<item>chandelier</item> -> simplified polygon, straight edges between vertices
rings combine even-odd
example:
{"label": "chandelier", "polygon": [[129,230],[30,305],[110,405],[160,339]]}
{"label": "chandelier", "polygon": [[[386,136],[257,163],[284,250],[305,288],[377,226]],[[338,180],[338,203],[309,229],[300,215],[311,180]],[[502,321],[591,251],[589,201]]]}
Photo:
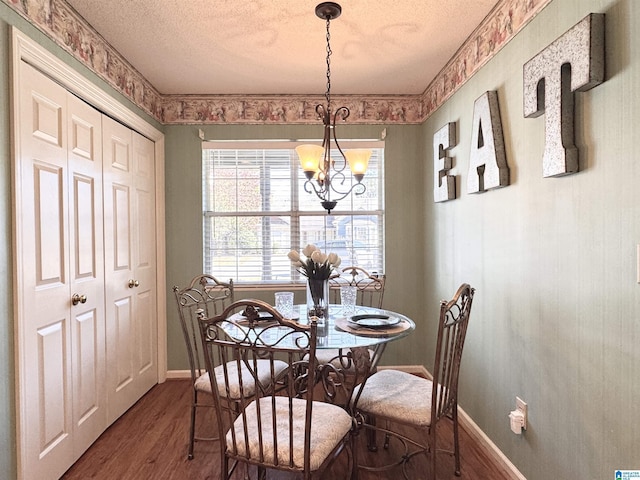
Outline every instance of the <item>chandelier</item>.
{"label": "chandelier", "polygon": [[[323,2],[316,6],[315,13],[320,18],[326,20],[326,41],[327,89],[325,95],[326,105],[318,104],[315,109],[324,126],[324,136],[322,145],[301,145],[295,148],[301,165],[307,179],[303,187],[307,193],[315,193],[320,200],[323,208],[327,210],[328,215],[336,206],[338,201],[343,199],[352,192],[356,195],[362,195],[366,190],[365,184],[361,183],[367,168],[371,154],[371,150],[359,149],[347,149],[343,151],[336,136],[336,119],[346,120],[350,113],[348,107],[342,106],[333,111],[331,103],[331,81],[330,58],[332,52],[330,44],[330,22],[341,14],[342,9],[339,4],[332,2]],[[341,157],[337,162],[331,157],[332,137],[333,143],[339,152]],[[347,164],[356,182],[354,184],[345,174]]]}

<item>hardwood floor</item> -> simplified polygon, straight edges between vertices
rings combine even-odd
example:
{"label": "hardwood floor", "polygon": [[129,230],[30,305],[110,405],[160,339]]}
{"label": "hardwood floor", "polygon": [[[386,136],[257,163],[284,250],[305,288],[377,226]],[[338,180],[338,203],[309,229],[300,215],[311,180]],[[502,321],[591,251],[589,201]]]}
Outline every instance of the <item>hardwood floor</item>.
{"label": "hardwood floor", "polygon": [[[219,442],[196,442],[193,461],[187,459],[190,393],[189,380],[170,380],[153,388],[102,435],[65,474],[61,479],[68,480],[92,479],[105,480],[156,480],[219,479]],[[461,452],[462,462],[461,477],[456,477],[453,472],[453,457],[443,454],[438,457],[437,480],[510,480],[507,475],[493,464],[489,456],[470,439],[466,432],[461,429]],[[373,463],[381,460],[384,455],[393,455],[395,448],[393,444],[389,452],[370,453],[366,450],[364,434],[360,436],[359,462]],[[427,457],[420,455],[411,460],[409,471],[410,478],[420,480],[426,479]],[[324,479],[346,479],[346,454],[342,455],[325,473]],[[360,470],[359,480],[383,479],[398,480],[402,478],[401,470],[397,468],[390,471],[376,474]],[[197,427],[200,435],[214,434],[213,411],[199,417]],[[446,428],[438,432],[441,445],[445,448],[450,447],[451,429],[446,421]],[[288,480],[295,477],[274,471],[269,471],[268,480]],[[240,470],[233,476],[238,479],[244,479],[244,471]]]}

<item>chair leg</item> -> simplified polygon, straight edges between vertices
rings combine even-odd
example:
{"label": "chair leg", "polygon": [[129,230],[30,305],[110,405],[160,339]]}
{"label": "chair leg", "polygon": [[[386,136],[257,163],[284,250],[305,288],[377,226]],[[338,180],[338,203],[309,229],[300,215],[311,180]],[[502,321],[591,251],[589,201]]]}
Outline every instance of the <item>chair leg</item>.
{"label": "chair leg", "polygon": [[[390,435],[391,434],[387,433],[385,435],[383,447],[386,451],[387,450],[389,449],[390,439]],[[385,427],[388,431],[389,429],[389,423],[387,420]]]}
{"label": "chair leg", "polygon": [[357,442],[359,434],[359,430],[354,431],[356,432],[352,432],[349,447],[351,451],[351,480],[358,480],[358,467]]}
{"label": "chair leg", "polygon": [[460,477],[461,473],[460,460],[459,441],[458,420],[458,416],[457,403],[453,409],[452,416],[453,422],[454,444],[455,468],[455,475]]}
{"label": "chair leg", "polygon": [[197,392],[194,390],[192,401],[190,419],[190,427],[188,457],[189,460],[193,459],[193,455],[195,434],[195,426],[197,403]]}
{"label": "chair leg", "polygon": [[221,469],[221,474],[222,472],[221,478],[224,480],[229,480],[230,476],[229,467],[229,459],[225,454],[223,450],[222,454]]}
{"label": "chair leg", "polygon": [[436,437],[436,426],[431,426],[429,433],[429,443],[430,441],[429,448],[430,455],[431,473],[431,478],[436,479],[437,472]]}
{"label": "chair leg", "polygon": [[375,452],[377,451],[376,428],[375,430],[376,422],[376,418],[373,416],[367,416],[366,423],[373,428],[366,428],[367,440],[367,447],[370,452]]}

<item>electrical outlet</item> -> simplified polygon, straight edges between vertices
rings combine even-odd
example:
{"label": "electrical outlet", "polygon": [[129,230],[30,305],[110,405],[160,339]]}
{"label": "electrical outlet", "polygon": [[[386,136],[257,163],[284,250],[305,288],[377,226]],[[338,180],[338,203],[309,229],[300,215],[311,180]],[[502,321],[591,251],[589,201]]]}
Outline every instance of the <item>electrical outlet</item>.
{"label": "electrical outlet", "polygon": [[522,428],[526,430],[527,428],[527,403],[523,401],[523,400],[516,396],[516,410],[522,412],[523,416],[523,423]]}

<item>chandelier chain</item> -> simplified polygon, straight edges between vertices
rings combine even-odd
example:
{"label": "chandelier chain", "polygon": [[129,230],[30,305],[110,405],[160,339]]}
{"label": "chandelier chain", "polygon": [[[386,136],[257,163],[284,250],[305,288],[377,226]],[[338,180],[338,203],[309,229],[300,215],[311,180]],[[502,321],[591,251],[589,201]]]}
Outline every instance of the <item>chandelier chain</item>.
{"label": "chandelier chain", "polygon": [[327,55],[326,58],[327,70],[326,74],[327,82],[327,89],[325,97],[327,102],[328,111],[330,112],[330,94],[331,82],[330,57],[332,54],[330,43],[330,19],[327,15],[326,26],[326,38],[327,44],[326,51]]}

